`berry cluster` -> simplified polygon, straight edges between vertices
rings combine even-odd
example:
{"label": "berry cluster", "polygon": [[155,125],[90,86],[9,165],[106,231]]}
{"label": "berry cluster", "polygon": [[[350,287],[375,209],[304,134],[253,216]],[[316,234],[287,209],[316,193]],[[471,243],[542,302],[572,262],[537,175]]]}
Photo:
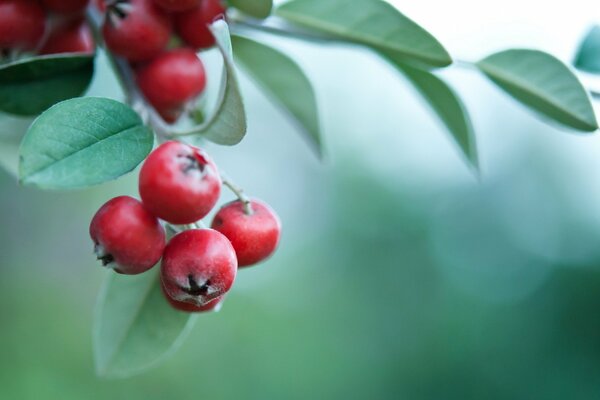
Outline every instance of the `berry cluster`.
{"label": "berry cluster", "polygon": [[94,53],[95,45],[92,33],[83,16],[88,0],[0,0],[0,51],[2,55],[12,58],[22,53],[31,52],[43,55],[66,53]]}
{"label": "berry cluster", "polygon": [[225,205],[216,213],[210,229],[191,228],[175,234],[166,245],[165,231],[159,219],[163,220],[171,226],[193,225],[208,214],[215,206],[220,196],[222,181],[217,167],[205,152],[198,148],[177,141],[169,141],[161,145],[150,154],[142,166],[139,177],[139,190],[142,201],[126,196],[113,198],[101,207],[91,221],[90,232],[96,255],[103,264],[122,274],[138,274],[149,270],[162,258],[160,274],[163,292],[173,308],[189,312],[213,310],[218,306],[233,284],[238,268],[255,264],[269,257],[275,250],[279,240],[281,228],[279,218],[269,206],[258,200],[249,200],[244,197]]}
{"label": "berry cluster", "polygon": [[[128,61],[134,70],[138,86],[144,96],[167,123],[175,123],[187,106],[204,91],[206,84],[205,70],[202,62],[196,55],[196,51],[211,47],[215,44],[215,40],[208,27],[212,21],[224,17],[226,9],[218,0],[104,0],[97,5],[104,15],[102,33],[107,49]],[[172,45],[177,42],[182,45]]]}

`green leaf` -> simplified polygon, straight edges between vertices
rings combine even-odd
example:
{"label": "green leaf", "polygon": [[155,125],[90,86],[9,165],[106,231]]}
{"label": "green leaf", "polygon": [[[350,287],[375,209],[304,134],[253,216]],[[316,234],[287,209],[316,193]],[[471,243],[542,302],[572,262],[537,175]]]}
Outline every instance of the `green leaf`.
{"label": "green leaf", "polygon": [[441,44],[428,32],[386,2],[379,0],[294,0],[277,7],[276,14],[290,21],[311,29],[336,36],[341,39],[368,46],[399,61],[414,62],[432,67],[443,67],[449,65],[452,61],[450,56]]}
{"label": "green leaf", "polygon": [[230,6],[235,8],[250,16],[261,19],[266,18],[270,15],[273,5],[273,0],[229,0],[228,3]]}
{"label": "green leaf", "polygon": [[91,81],[94,70],[94,55],[76,55],[71,54],[67,55],[51,55],[25,59],[0,66],[0,110],[17,115],[36,115],[58,102],[78,96],[84,93]]}
{"label": "green leaf", "polygon": [[490,55],[476,64],[481,71],[496,84],[514,98],[523,104],[553,120],[576,130],[590,132],[597,129],[598,125],[590,99],[586,90],[571,70],[560,61],[551,55],[537,50],[519,49],[511,49]]}
{"label": "green leaf", "polygon": [[51,189],[63,189],[84,187],[112,180],[134,169],[147,155],[153,147],[153,134],[142,122],[138,115],[127,106],[119,102],[104,98],[87,97],[63,101],[52,107],[39,116],[30,127],[23,140],[20,149],[19,177],[22,184]]}
{"label": "green leaf", "polygon": [[247,71],[257,84],[263,88],[266,92],[291,114],[294,119],[303,129],[317,150],[321,155],[321,140],[316,99],[311,83],[297,64],[287,56],[270,47],[247,38],[233,35],[232,39],[233,47],[237,62]]}
{"label": "green leaf", "polygon": [[476,170],[478,169],[478,157],[475,138],[470,118],[466,109],[463,103],[459,97],[446,82],[432,73],[405,65],[399,64],[395,64],[407,77],[428,103],[432,109],[438,116],[449,132],[472,167]]}
{"label": "green leaf", "polygon": [[592,73],[600,73],[600,25],[595,25],[589,31],[582,42],[578,50],[573,64],[579,69]]}
{"label": "green leaf", "polygon": [[152,270],[140,275],[128,276],[110,273],[99,295],[94,318],[93,345],[96,370],[99,376],[111,378],[127,377],[141,372],[155,365],[175,351],[192,327],[196,316],[174,310],[163,297],[158,275],[159,268],[155,266]]}
{"label": "green leaf", "polygon": [[176,132],[176,134],[183,135],[190,135],[201,134],[203,138],[207,139],[218,144],[227,145],[234,145],[239,143],[245,135],[247,127],[245,110],[239,87],[237,76],[232,56],[231,40],[228,27],[225,21],[218,20],[209,26],[216,40],[216,45],[222,54],[224,63],[224,70],[222,83],[216,110],[203,123],[183,132]]}

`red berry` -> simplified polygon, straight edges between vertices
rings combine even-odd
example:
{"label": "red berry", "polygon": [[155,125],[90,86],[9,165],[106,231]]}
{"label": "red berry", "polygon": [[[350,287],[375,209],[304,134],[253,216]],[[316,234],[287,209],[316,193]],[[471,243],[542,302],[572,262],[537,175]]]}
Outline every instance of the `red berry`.
{"label": "red berry", "polygon": [[36,47],[43,36],[45,30],[46,20],[46,13],[36,0],[0,0],[0,49],[32,50]]}
{"label": "red berry", "polygon": [[200,49],[212,47],[216,42],[208,27],[209,25],[221,16],[224,16],[226,10],[219,0],[203,0],[199,6],[189,11],[178,13],[174,15],[175,21],[175,26],[178,34],[189,46]]}
{"label": "red berry", "polygon": [[146,208],[152,213],[162,219],[173,224],[186,224],[195,222],[207,215],[216,203],[219,197],[221,185],[221,180],[216,166],[204,151],[181,142],[170,141],[161,145],[150,154],[144,163],[140,172],[139,181],[139,189],[142,200]]}
{"label": "red berry", "polygon": [[96,9],[102,13],[104,13],[106,10],[106,5],[105,0],[94,0],[93,4]]}
{"label": "red berry", "polygon": [[170,297],[166,291],[163,284],[161,283],[163,294],[166,299],[172,307],[180,311],[189,312],[194,312],[219,311],[222,306],[222,303],[224,299],[224,296],[218,297],[210,301],[202,306],[198,306],[192,303],[184,302],[175,300]]}
{"label": "red berry", "polygon": [[81,12],[85,9],[89,2],[89,0],[41,0],[44,6],[48,9],[57,13],[64,14],[71,14]]}
{"label": "red berry", "polygon": [[114,3],[107,7],[107,15],[103,27],[103,36],[109,50],[116,54],[134,62],[148,60],[158,55],[168,44],[171,33],[171,23],[167,14],[154,5],[153,0],[128,0]]}
{"label": "red berry", "polygon": [[266,204],[258,200],[252,200],[249,205],[250,215],[245,212],[244,203],[238,200],[223,206],[215,216],[211,227],[225,235],[231,242],[238,258],[238,265],[241,267],[255,264],[269,257],[275,250],[279,242],[281,231],[281,225],[280,220],[274,211]]}
{"label": "red berry", "polygon": [[136,73],[138,86],[146,98],[157,110],[170,111],[165,114],[172,114],[172,110],[181,110],[184,104],[198,96],[204,89],[206,85],[206,77],[203,63],[191,49],[182,48],[164,52],[145,65],[139,68]]}
{"label": "red berry", "polygon": [[165,247],[165,233],[157,218],[148,212],[139,200],[126,196],[121,196],[112,199],[103,205],[93,217],[90,227],[90,235],[95,245],[94,251],[103,264],[122,274],[139,274],[149,269],[159,261]]}
{"label": "red berry", "polygon": [[217,231],[210,229],[191,229],[175,235],[166,246],[161,265],[161,279],[166,293],[173,299],[180,302],[192,303],[198,306],[203,306],[212,300],[222,296],[230,289],[234,282],[237,270],[237,261],[234,249],[228,239]]}
{"label": "red berry", "polygon": [[183,11],[192,9],[197,6],[198,6],[201,0],[154,0],[157,5],[168,11],[173,12]]}
{"label": "red berry", "polygon": [[82,53],[93,53],[95,49],[95,45],[93,36],[91,30],[83,19],[71,23],[52,32],[44,45],[40,51],[40,54]]}

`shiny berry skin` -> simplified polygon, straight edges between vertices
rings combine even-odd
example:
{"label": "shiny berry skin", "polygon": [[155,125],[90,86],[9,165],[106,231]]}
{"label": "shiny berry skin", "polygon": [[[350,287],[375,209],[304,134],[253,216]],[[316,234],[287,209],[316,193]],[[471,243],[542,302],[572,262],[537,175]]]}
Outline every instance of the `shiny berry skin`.
{"label": "shiny berry skin", "polygon": [[204,151],[181,142],[169,141],[161,145],[150,154],[142,166],[139,177],[139,191],[145,207],[156,216],[172,224],[187,224],[195,222],[206,216],[218,201],[221,187],[221,180],[216,166]]}
{"label": "shiny berry skin", "polygon": [[128,0],[128,1],[115,3],[107,7],[107,15],[102,30],[106,46],[115,54],[134,62],[148,60],[160,54],[167,45],[171,34],[171,23],[167,14],[156,6],[152,0]]}
{"label": "shiny berry skin", "polygon": [[154,0],[157,5],[166,10],[172,12],[176,12],[188,10],[192,9],[198,6],[202,0]]}
{"label": "shiny berry skin", "polygon": [[220,233],[211,229],[191,229],[173,236],[165,249],[161,265],[161,279],[166,293],[175,301],[191,303],[197,306],[204,306],[210,301],[222,296],[229,291],[234,282],[237,270],[237,261],[234,249],[228,239]]}
{"label": "shiny berry skin", "polygon": [[142,273],[153,267],[161,258],[165,245],[165,233],[157,218],[148,212],[139,200],[126,196],[119,196],[110,200],[101,207],[93,218],[90,227],[90,235],[95,245],[94,250],[98,258],[104,265],[113,269],[119,273],[132,275]]}
{"label": "shiny berry skin", "polygon": [[193,50],[182,48],[163,52],[146,64],[140,67],[136,72],[137,83],[145,98],[158,110],[176,110],[182,108],[185,103],[197,97],[204,89],[206,85],[206,76],[203,64]]}
{"label": "shiny berry skin", "polygon": [[46,23],[46,14],[43,8],[34,0],[0,0],[0,49],[32,50],[38,45],[44,34]]}
{"label": "shiny berry skin", "polygon": [[281,235],[281,222],[276,213],[264,202],[255,199],[250,201],[249,208],[250,214],[247,214],[242,201],[234,201],[223,206],[214,217],[211,227],[225,235],[231,242],[236,252],[239,267],[253,265],[268,258],[276,249]]}
{"label": "shiny berry skin", "polygon": [[165,290],[164,286],[161,282],[161,287],[163,294],[165,298],[172,307],[177,310],[187,312],[202,312],[213,311],[218,312],[221,308],[224,300],[224,296],[218,297],[210,301],[202,306],[198,306],[192,303],[184,302],[175,300],[170,297]]}
{"label": "shiny berry skin", "polygon": [[84,20],[79,20],[71,23],[52,32],[39,53],[42,54],[80,53],[90,54],[94,52],[95,46],[93,35],[89,27]]}
{"label": "shiny berry skin", "polygon": [[215,39],[208,27],[213,22],[221,16],[224,16],[226,10],[219,0],[203,0],[199,6],[189,11],[178,13],[174,15],[175,21],[175,27],[178,34],[185,43],[190,46],[195,48],[202,49],[211,47],[215,45]]}
{"label": "shiny berry skin", "polygon": [[90,0],[41,0],[41,1],[45,8],[54,12],[62,14],[71,14],[76,13],[83,12]]}

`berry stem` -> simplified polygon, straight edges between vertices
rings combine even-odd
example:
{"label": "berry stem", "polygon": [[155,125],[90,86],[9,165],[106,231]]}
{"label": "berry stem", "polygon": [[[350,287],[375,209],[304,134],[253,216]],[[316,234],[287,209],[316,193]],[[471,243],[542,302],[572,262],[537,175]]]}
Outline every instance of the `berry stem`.
{"label": "berry stem", "polygon": [[253,213],[250,200],[245,194],[242,188],[238,186],[232,181],[229,178],[224,172],[221,172],[221,177],[223,185],[224,185],[237,196],[239,200],[243,203],[244,213],[248,215],[252,215]]}

